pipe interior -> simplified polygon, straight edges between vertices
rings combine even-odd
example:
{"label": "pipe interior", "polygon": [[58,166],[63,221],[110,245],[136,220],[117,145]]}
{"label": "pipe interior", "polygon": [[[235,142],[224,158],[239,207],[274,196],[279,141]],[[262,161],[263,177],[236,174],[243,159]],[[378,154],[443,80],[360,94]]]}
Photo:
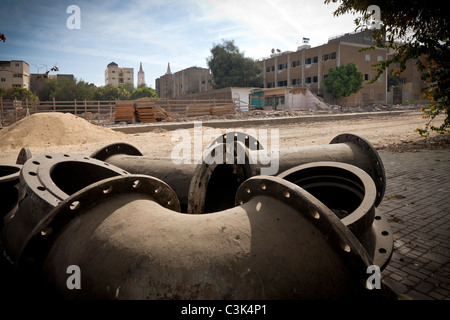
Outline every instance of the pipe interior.
{"label": "pipe interior", "polygon": [[0,183],[1,181],[1,177],[5,177],[19,172],[20,170],[20,168],[19,167],[9,166],[2,165],[1,167],[0,165]]}
{"label": "pipe interior", "polygon": [[204,213],[210,213],[225,210],[235,206],[235,199],[236,193],[240,185],[246,179],[243,167],[244,166],[231,164],[219,164],[212,173],[208,183],[205,198]]}
{"label": "pipe interior", "polygon": [[347,216],[356,210],[361,205],[365,192],[362,181],[355,175],[349,171],[337,168],[320,167],[322,168],[308,168],[300,170],[284,178],[285,179],[301,187],[310,193],[330,209],[341,219]]}
{"label": "pipe interior", "polygon": [[51,178],[57,187],[69,196],[86,187],[94,183],[102,180],[120,175],[119,173],[104,167],[89,163],[76,161],[66,161],[55,164],[50,173]]}

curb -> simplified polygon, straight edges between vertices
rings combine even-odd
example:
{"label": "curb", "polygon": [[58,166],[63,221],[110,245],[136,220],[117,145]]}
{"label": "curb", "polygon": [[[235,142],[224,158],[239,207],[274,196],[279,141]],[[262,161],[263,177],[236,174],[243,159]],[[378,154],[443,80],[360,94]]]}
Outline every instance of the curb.
{"label": "curb", "polygon": [[148,124],[146,125],[133,125],[117,127],[111,127],[110,129],[128,134],[143,133],[159,129],[169,130],[184,129],[188,129],[193,128],[195,122],[201,122],[203,126],[214,128],[236,128],[252,126],[269,125],[275,125],[292,124],[306,122],[333,121],[364,118],[366,117],[381,116],[396,116],[406,113],[419,112],[416,110],[402,110],[398,111],[368,112],[344,114],[322,115],[310,115],[291,117],[265,118],[263,119],[227,120],[192,121],[186,122]]}

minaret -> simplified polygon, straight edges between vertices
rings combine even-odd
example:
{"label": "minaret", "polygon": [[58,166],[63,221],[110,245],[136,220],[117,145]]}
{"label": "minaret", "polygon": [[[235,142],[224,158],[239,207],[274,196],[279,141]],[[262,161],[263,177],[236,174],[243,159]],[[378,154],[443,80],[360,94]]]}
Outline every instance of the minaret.
{"label": "minaret", "polygon": [[142,66],[142,61],[140,64],[140,68],[139,68],[137,84],[138,87],[143,84],[145,84],[145,76]]}

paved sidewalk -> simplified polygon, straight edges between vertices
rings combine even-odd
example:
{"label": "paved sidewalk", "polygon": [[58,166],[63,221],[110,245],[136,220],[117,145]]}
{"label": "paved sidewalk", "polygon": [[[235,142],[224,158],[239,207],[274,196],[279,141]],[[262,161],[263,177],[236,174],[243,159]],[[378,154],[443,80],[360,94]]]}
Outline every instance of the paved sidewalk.
{"label": "paved sidewalk", "polygon": [[415,300],[450,300],[450,149],[442,150],[422,150],[415,152],[391,152],[380,150],[379,153],[385,167],[386,175],[386,190],[384,198],[379,206],[380,210],[390,222],[394,238],[394,251],[391,261],[382,273],[383,281],[397,293]]}

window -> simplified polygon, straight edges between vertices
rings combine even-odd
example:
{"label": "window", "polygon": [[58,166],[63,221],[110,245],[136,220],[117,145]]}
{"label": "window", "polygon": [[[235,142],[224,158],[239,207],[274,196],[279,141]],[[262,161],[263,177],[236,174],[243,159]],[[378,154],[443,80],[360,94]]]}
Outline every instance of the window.
{"label": "window", "polygon": [[271,67],[267,67],[266,70],[266,72],[270,72],[271,71]]}
{"label": "window", "polygon": [[112,73],[115,73],[115,70],[113,70]]}
{"label": "window", "polygon": [[366,54],[365,56],[365,60],[366,62],[370,62],[370,54]]}
{"label": "window", "polygon": [[278,96],[280,97],[275,97],[275,106],[282,105],[286,104],[285,103],[285,96]]}
{"label": "window", "polygon": [[318,61],[318,57],[316,56],[314,57],[313,58],[313,63],[317,63]]}
{"label": "window", "polygon": [[283,81],[279,81],[278,84],[279,87],[286,86],[287,86],[287,80]]}
{"label": "window", "polygon": [[364,74],[364,79],[365,81],[369,81],[370,79],[370,75],[368,74]]}
{"label": "window", "polygon": [[264,105],[267,106],[273,106],[274,104],[274,97],[266,97],[265,100]]}
{"label": "window", "polygon": [[300,85],[301,83],[301,79],[292,79],[291,81],[292,85]]}
{"label": "window", "polygon": [[336,59],[336,52],[334,52],[330,54],[330,59]]}
{"label": "window", "polygon": [[296,67],[301,65],[301,60],[297,60],[292,62],[292,67]]}
{"label": "window", "polygon": [[313,77],[313,82],[316,83],[318,82],[318,77],[316,76]]}
{"label": "window", "polygon": [[305,64],[311,64],[311,58],[307,58],[306,60],[305,58]]}
{"label": "window", "polygon": [[377,59],[378,63],[379,62],[384,60],[383,57],[384,56],[378,56]]}
{"label": "window", "polygon": [[22,78],[23,77],[22,74],[14,74],[13,77],[16,78]]}
{"label": "window", "polygon": [[283,63],[285,64],[279,64],[278,69],[278,70],[282,70],[288,67],[287,64],[288,63]]}
{"label": "window", "polygon": [[275,70],[275,66],[272,66],[271,69],[273,72]]}
{"label": "window", "polygon": [[13,84],[12,87],[21,87],[21,85],[19,84]]}
{"label": "window", "polygon": [[306,79],[305,77],[305,83],[307,83],[307,84],[311,83],[311,79],[312,81],[311,77],[307,77]]}
{"label": "window", "polygon": [[2,82],[6,82],[6,78],[1,78],[0,82],[1,81]]}
{"label": "window", "polygon": [[15,63],[15,67],[19,67],[21,65],[19,63]]}
{"label": "window", "polygon": [[382,74],[378,77],[377,81],[379,82],[382,82],[383,80],[383,74]]}
{"label": "window", "polygon": [[328,77],[327,73],[326,75],[324,75],[323,74],[322,79],[324,79]]}

